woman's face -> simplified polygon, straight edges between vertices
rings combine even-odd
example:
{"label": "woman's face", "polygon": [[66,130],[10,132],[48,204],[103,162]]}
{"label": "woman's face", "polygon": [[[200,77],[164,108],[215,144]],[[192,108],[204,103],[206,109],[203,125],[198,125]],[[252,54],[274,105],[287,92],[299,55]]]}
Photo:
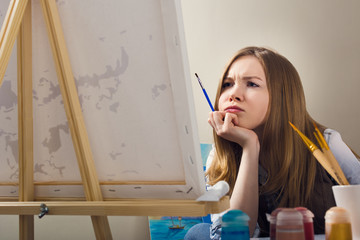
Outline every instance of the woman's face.
{"label": "woman's face", "polygon": [[253,56],[243,56],[233,62],[228,72],[228,74],[225,78],[222,85],[222,92],[219,99],[219,110],[235,114],[238,116],[239,126],[249,129],[255,129],[264,124],[269,103],[269,94],[266,82],[265,73],[262,66],[257,58]]}

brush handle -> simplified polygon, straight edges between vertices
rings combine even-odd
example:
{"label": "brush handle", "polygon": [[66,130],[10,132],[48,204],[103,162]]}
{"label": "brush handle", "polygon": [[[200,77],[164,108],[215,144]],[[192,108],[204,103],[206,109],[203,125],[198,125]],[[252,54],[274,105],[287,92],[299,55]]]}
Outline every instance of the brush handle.
{"label": "brush handle", "polygon": [[196,72],[195,75],[199,83],[201,88],[202,88],[204,94],[210,107],[213,112],[214,112],[214,109],[212,104],[204,87],[203,86],[199,77]]}
{"label": "brush handle", "polygon": [[332,166],[329,159],[328,158],[320,149],[315,149],[317,150],[313,151],[313,155],[322,166],[330,175],[339,185],[343,185],[343,183],[339,177],[338,173],[336,171]]}
{"label": "brush handle", "polygon": [[214,112],[214,109],[210,100],[205,89],[203,87],[203,92],[207,100],[212,111]]}

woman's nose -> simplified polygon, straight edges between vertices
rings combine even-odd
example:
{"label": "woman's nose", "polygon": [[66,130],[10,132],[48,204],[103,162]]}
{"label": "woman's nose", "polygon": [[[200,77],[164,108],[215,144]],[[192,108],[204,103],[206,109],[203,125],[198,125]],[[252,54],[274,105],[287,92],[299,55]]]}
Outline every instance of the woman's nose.
{"label": "woman's nose", "polygon": [[241,87],[236,87],[232,89],[232,91],[229,96],[229,100],[230,102],[235,101],[243,101],[244,97],[243,96],[243,91],[239,88]]}
{"label": "woman's nose", "polygon": [[232,94],[232,96],[231,94],[229,98],[230,102],[235,101],[241,101],[239,97],[236,97],[236,96]]}

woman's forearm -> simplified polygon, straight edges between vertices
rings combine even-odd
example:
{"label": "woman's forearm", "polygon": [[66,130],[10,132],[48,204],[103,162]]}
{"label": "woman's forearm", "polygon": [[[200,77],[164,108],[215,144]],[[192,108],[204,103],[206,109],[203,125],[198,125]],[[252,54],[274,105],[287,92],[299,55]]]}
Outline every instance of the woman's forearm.
{"label": "woman's forearm", "polygon": [[256,226],[258,213],[258,164],[259,152],[258,147],[253,147],[252,149],[246,148],[243,149],[243,152],[237,178],[232,194],[230,201],[230,209],[239,209],[244,212],[250,217],[249,228],[250,232],[250,236],[252,236]]}

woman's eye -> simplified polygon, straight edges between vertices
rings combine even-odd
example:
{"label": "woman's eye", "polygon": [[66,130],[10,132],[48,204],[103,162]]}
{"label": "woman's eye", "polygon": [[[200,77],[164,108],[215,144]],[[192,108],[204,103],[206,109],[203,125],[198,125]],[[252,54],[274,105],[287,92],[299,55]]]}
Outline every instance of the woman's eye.
{"label": "woman's eye", "polygon": [[222,87],[223,89],[231,86],[232,84],[230,82],[226,82],[224,83],[223,83]]}
{"label": "woman's eye", "polygon": [[259,85],[253,82],[249,82],[246,84],[250,87],[259,87]]}

